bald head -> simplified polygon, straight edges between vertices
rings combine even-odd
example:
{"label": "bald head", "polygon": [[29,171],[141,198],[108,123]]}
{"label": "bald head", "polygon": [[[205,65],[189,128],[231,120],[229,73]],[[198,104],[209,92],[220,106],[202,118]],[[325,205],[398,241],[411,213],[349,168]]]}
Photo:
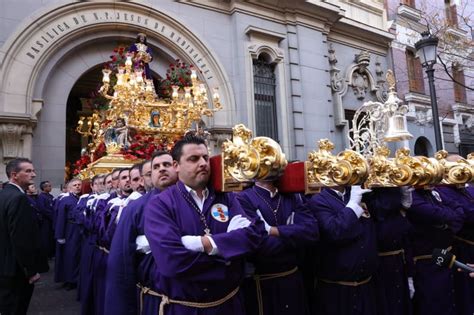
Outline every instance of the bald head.
{"label": "bald head", "polygon": [[458,162],[458,161],[463,159],[463,157],[459,155],[453,154],[447,156],[446,160],[450,162]]}

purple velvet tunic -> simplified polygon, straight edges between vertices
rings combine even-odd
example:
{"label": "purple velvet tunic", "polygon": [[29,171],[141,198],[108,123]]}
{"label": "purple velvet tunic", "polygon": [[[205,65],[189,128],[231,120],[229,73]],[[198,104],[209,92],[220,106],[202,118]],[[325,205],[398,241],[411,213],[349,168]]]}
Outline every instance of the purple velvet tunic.
{"label": "purple velvet tunic", "polygon": [[80,199],[76,208],[76,222],[79,226],[81,231],[81,251],[80,268],[78,288],[78,296],[83,305],[90,304],[90,294],[92,277],[91,268],[91,262],[93,251],[95,250],[94,245],[90,241],[90,222],[92,210],[92,203],[98,195],[92,194],[90,195],[86,195]]}
{"label": "purple velvet tunic", "polygon": [[[469,263],[474,262],[474,196],[469,193],[465,188],[457,188],[450,186],[436,188],[440,193],[444,203],[452,208],[462,207],[465,219],[463,226],[456,236],[453,245],[453,252],[456,256],[456,259],[462,262]],[[454,283],[457,314],[463,315],[474,314],[474,283],[473,279],[469,277],[467,273],[454,272]]]}
{"label": "purple velvet tunic", "polygon": [[81,306],[81,314],[84,315],[94,314],[97,306],[97,302],[94,298],[94,279],[96,272],[94,265],[95,256],[96,257],[101,254],[97,247],[98,222],[100,218],[100,214],[104,211],[108,201],[113,197],[107,193],[99,195],[95,195],[92,199],[88,201],[82,223],[84,237],[83,241],[84,251],[84,257],[81,256],[81,275],[82,283],[80,288]]}
{"label": "purple velvet tunic", "polygon": [[55,230],[55,239],[65,239],[65,244],[56,243],[55,276],[55,281],[76,284],[78,280],[79,272],[80,251],[81,239],[79,227],[75,222],[75,211],[74,211],[78,201],[78,196],[70,193],[59,200],[57,207],[57,216]]}
{"label": "purple velvet tunic", "polygon": [[53,229],[53,197],[50,193],[41,192],[38,196],[37,201],[37,205],[40,212],[42,216],[42,220],[40,225],[41,243],[47,254],[49,258],[50,257],[54,256],[55,245]]}
{"label": "purple velvet tunic", "polygon": [[[303,203],[302,197],[298,194],[278,194],[272,198],[268,191],[258,186],[254,186],[238,194],[237,198],[249,217],[258,218],[256,211],[258,208],[267,223],[278,228],[280,236],[276,237],[265,235],[257,253],[249,258],[249,262],[255,269],[255,275],[261,276],[267,274],[282,273],[293,269],[299,265],[297,249],[317,240],[319,235],[317,222],[309,210],[301,207]],[[290,275],[260,281],[263,307],[264,314],[308,314],[308,310],[304,285],[299,271]],[[257,298],[257,286],[252,274],[246,278],[244,294],[246,310],[246,315],[259,314],[259,304]],[[294,223],[288,225],[287,221],[294,212]],[[272,211],[277,208],[276,214]]]}
{"label": "purple velvet tunic", "polygon": [[109,200],[105,209],[97,213],[94,227],[96,235],[96,243],[97,247],[93,257],[93,266],[94,270],[93,285],[93,298],[95,310],[94,314],[99,315],[106,314],[104,313],[105,301],[106,279],[106,273],[108,256],[107,252],[110,248],[111,239],[109,239],[110,235],[108,232],[109,225],[115,217],[119,209],[120,205],[126,198],[119,196]]}
{"label": "purple velvet tunic", "polygon": [[[250,226],[232,231],[227,233],[227,228],[231,219],[238,214],[247,217],[233,193],[217,193],[210,189],[209,194],[204,203],[203,214],[219,253],[213,256],[204,253],[191,251],[185,248],[180,240],[183,235],[204,235],[205,226],[200,217],[199,210],[182,183],[178,183],[163,192],[153,197],[145,211],[145,234],[150,244],[153,255],[157,264],[158,276],[158,292],[166,295],[171,299],[202,303],[216,301],[225,297],[239,287],[244,275],[244,257],[254,251],[260,243],[265,233],[263,222],[259,220],[252,220]],[[244,314],[244,307],[239,293],[223,303],[217,306],[206,308],[196,308],[173,304],[165,305],[165,314],[193,315],[198,314]]]}
{"label": "purple velvet tunic", "polygon": [[436,198],[436,193],[429,190],[418,189],[413,192],[413,202],[411,208],[407,210],[407,216],[414,227],[414,233],[412,245],[414,258],[416,261],[414,269],[415,295],[413,300],[414,306],[414,314],[418,315],[433,314],[456,315],[455,307],[453,275],[453,270],[446,268],[440,268],[436,265],[432,263],[431,259],[416,259],[423,255],[431,255],[434,248],[447,248],[453,245],[453,240],[454,234],[460,230],[464,221],[464,216],[462,208],[457,207],[449,208]]}
{"label": "purple velvet tunic", "polygon": [[[152,196],[156,195],[159,191],[154,189],[135,201],[130,202],[123,210],[112,241],[107,268],[107,280],[105,300],[105,314],[127,314],[134,315],[139,312],[139,306],[137,298],[137,283],[156,291],[157,289],[153,282],[155,275],[156,263],[155,265],[152,253],[145,254],[137,251],[136,238],[141,235],[144,235],[144,210],[149,201]],[[160,302],[160,298],[149,295],[144,295],[143,308],[141,314],[156,314]]]}
{"label": "purple velvet tunic", "polygon": [[[408,278],[411,274],[413,267],[412,263],[407,265],[412,260],[410,240],[412,231],[412,227],[408,220],[401,211],[403,208],[401,204],[401,193],[399,188],[376,188],[369,194],[365,195],[363,200],[366,204],[375,221],[377,240],[377,246],[379,254],[379,264],[374,281],[376,289],[377,315],[405,315],[412,314],[412,305],[409,293],[408,282]],[[402,253],[389,256],[382,254],[402,250]]]}
{"label": "purple velvet tunic", "polygon": [[306,206],[312,211],[319,223],[320,239],[316,272],[318,279],[317,296],[315,308],[315,314],[366,315],[376,315],[374,284],[372,280],[357,286],[352,286],[330,283],[339,281],[352,282],[361,282],[375,275],[377,268],[377,250],[375,226],[372,218],[361,216],[359,219],[351,208],[346,207],[350,194],[348,187],[343,201],[333,190],[326,188],[319,193],[313,196]]}

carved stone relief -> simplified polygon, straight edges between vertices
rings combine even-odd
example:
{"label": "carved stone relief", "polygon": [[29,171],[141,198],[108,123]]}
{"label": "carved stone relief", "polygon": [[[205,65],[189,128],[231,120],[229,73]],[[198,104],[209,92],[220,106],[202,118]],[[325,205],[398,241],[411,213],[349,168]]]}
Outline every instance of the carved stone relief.
{"label": "carved stone relief", "polygon": [[16,158],[16,157],[20,156],[22,147],[22,136],[26,129],[26,125],[14,124],[9,123],[7,124],[0,124],[0,137],[2,144],[4,162],[6,162],[10,159]]}
{"label": "carved stone relief", "polygon": [[341,70],[336,66],[338,62],[333,44],[329,42],[328,47],[328,57],[331,86],[333,97],[334,115],[336,126],[343,126],[347,124],[344,118],[344,108],[342,99],[347,92],[349,86],[351,87],[358,100],[364,100],[370,92],[378,101],[385,102],[387,98],[387,89],[385,80],[383,78],[384,71],[382,70],[380,61],[376,58],[375,69],[375,77],[368,68],[370,64],[370,54],[366,51],[362,51],[358,54],[356,54],[354,62],[346,68],[345,75],[341,75]]}

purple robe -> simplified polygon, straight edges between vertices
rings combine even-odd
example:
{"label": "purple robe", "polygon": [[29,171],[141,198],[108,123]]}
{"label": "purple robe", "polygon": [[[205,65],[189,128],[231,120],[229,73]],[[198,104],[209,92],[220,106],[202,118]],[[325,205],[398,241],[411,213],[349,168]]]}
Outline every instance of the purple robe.
{"label": "purple robe", "polygon": [[[237,198],[249,217],[259,218],[255,210],[259,209],[268,225],[277,227],[280,235],[277,237],[266,235],[256,253],[250,257],[249,261],[255,269],[255,275],[261,276],[267,274],[282,273],[293,269],[299,265],[297,248],[302,246],[318,239],[318,225],[310,211],[301,207],[303,203],[302,197],[298,194],[278,194],[272,198],[268,190],[255,186],[238,194]],[[260,281],[263,309],[264,314],[308,314],[308,310],[304,285],[300,271],[286,276]],[[259,304],[257,298],[257,288],[253,273],[246,280],[244,294],[246,310],[246,315],[259,314]],[[294,212],[294,223],[288,225],[287,221]],[[272,212],[277,209],[276,215]]]}
{"label": "purple robe", "polygon": [[126,198],[119,196],[109,200],[105,209],[97,213],[95,224],[97,247],[93,257],[93,266],[94,270],[93,285],[93,297],[95,310],[94,315],[104,315],[106,280],[106,273],[108,256],[108,252],[110,249],[111,239],[108,230],[118,211],[121,204]]}
{"label": "purple robe", "polygon": [[[158,189],[154,189],[135,201],[130,202],[123,210],[112,241],[107,268],[107,280],[105,300],[105,314],[110,314],[123,315],[127,314],[134,315],[139,313],[139,304],[137,292],[137,283],[156,291],[157,289],[153,282],[155,275],[156,263],[155,265],[152,253],[145,254],[137,251],[136,238],[141,235],[144,235],[144,210],[151,197],[159,193]],[[160,302],[160,298],[149,295],[143,295],[143,308],[140,314],[156,314]]]}
{"label": "purple robe", "polygon": [[80,269],[78,287],[78,294],[79,300],[86,300],[84,303],[89,303],[87,300],[91,287],[90,267],[91,259],[94,248],[94,244],[90,244],[90,230],[89,223],[91,211],[91,203],[98,195],[93,194],[89,195],[82,195],[76,207],[76,223],[78,224],[81,231],[81,250]]}
{"label": "purple robe", "polygon": [[318,194],[314,195],[306,205],[312,211],[319,223],[320,241],[318,248],[319,252],[316,271],[318,279],[317,294],[315,309],[315,314],[366,315],[376,315],[374,284],[372,280],[357,286],[349,286],[330,282],[361,282],[366,281],[376,274],[377,266],[377,254],[375,226],[372,218],[358,217],[351,208],[346,207],[350,194],[350,188],[346,188],[345,199],[341,199],[332,189],[325,188]]}
{"label": "purple robe", "polygon": [[[210,187],[208,196],[205,200],[202,213],[209,228],[219,253],[212,256],[205,253],[190,251],[183,246],[181,237],[185,235],[204,235],[205,226],[201,219],[191,194],[187,192],[183,183],[180,182],[152,198],[145,211],[145,234],[150,244],[152,252],[156,262],[158,272],[157,276],[158,292],[167,296],[171,299],[202,303],[207,302],[212,302],[222,299],[239,287],[244,275],[244,257],[254,251],[258,247],[265,232],[263,222],[259,220],[253,220],[248,227],[227,232],[227,228],[231,219],[238,214],[247,217],[233,193],[216,193]],[[202,309],[189,307],[173,303],[165,306],[165,314],[178,314],[182,315],[195,314],[217,315],[228,314],[244,314],[244,308],[239,292],[224,303],[217,306]]]}
{"label": "purple robe", "polygon": [[[410,241],[412,231],[412,227],[407,218],[402,214],[401,193],[400,188],[374,188],[371,193],[364,196],[364,201],[375,221],[377,242],[377,246],[379,254],[379,262],[377,271],[374,280],[376,291],[377,314],[382,315],[407,315],[412,314],[412,306],[408,284],[408,277],[412,276],[413,267],[411,263],[412,259]],[[388,253],[403,250],[403,252],[393,255],[383,255]]]}
{"label": "purple robe", "polygon": [[445,205],[435,197],[436,193],[430,190],[416,189],[413,193],[413,202],[411,208],[407,210],[407,216],[414,228],[414,233],[412,245],[414,260],[416,260],[414,269],[415,295],[413,301],[415,315],[433,314],[456,315],[455,307],[453,275],[453,270],[446,268],[440,268],[432,262],[430,258],[426,259],[417,259],[421,256],[432,254],[433,249],[438,248],[447,248],[452,246],[454,234],[460,230],[463,224],[464,216],[462,208],[450,208]]}
{"label": "purple robe", "polygon": [[[464,225],[455,237],[453,245],[453,252],[456,256],[456,260],[466,263],[474,262],[474,196],[469,193],[465,188],[458,188],[450,186],[444,186],[436,189],[440,192],[444,204],[452,208],[462,207],[464,214]],[[454,283],[457,314],[463,315],[474,314],[474,281],[466,272],[454,272]]]}
{"label": "purple robe", "polygon": [[[133,65],[136,67],[140,67],[144,69],[144,72],[146,79],[152,79],[151,71],[149,65],[149,63],[142,62],[138,62],[140,63]],[[131,52],[136,53],[138,50],[136,44],[137,43],[132,44],[128,51]],[[146,52],[152,56],[152,52],[149,46],[147,46]],[[150,63],[153,59],[153,56],[150,61]]]}
{"label": "purple robe", "polygon": [[49,258],[54,256],[55,243],[54,239],[53,226],[53,197],[50,193],[41,192],[38,196],[37,201],[37,205],[40,212],[42,216],[42,221],[40,225],[41,242],[42,246],[45,250]]}
{"label": "purple robe", "polygon": [[73,284],[77,284],[79,273],[80,247],[80,241],[81,239],[79,227],[75,222],[75,210],[79,197],[71,193],[59,200],[57,207],[57,216],[55,230],[55,239],[65,239],[65,244],[56,243],[55,276],[55,282],[63,282]]}
{"label": "purple robe", "polygon": [[97,235],[100,218],[100,214],[104,211],[108,201],[112,198],[110,194],[104,192],[103,194],[94,196],[93,199],[87,202],[84,216],[82,222],[83,236],[84,234],[83,244],[84,248],[83,253],[84,257],[81,256],[81,285],[80,289],[81,305],[81,314],[84,315],[95,314],[95,310],[97,306],[97,302],[94,298],[94,280],[96,273],[94,262],[97,256],[101,254],[97,247]]}

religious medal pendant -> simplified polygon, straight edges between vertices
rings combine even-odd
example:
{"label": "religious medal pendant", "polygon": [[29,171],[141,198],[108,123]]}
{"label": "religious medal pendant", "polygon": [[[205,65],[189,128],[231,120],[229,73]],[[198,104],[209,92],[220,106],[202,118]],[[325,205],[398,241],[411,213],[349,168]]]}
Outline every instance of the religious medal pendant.
{"label": "religious medal pendant", "polygon": [[209,228],[205,228],[204,230],[205,234],[205,236],[210,236],[211,235],[210,230]]}

